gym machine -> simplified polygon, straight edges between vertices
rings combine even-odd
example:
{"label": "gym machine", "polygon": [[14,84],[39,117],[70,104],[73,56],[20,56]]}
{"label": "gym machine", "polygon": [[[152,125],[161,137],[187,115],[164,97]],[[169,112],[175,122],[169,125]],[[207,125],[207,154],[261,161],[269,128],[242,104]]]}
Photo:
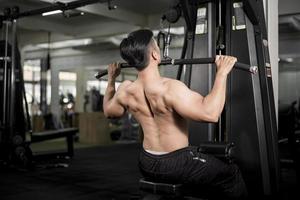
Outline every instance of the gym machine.
{"label": "gym machine", "polygon": [[[190,141],[191,145],[201,146],[201,144],[209,142],[213,145],[221,143],[233,143],[235,147],[234,154],[235,161],[241,169],[250,196],[270,196],[278,194],[280,174],[278,154],[276,116],[274,102],[271,69],[265,20],[262,0],[254,1],[248,0],[238,1],[228,0],[194,1],[183,0],[175,7],[180,7],[186,23],[185,38],[182,58],[187,59],[206,57],[213,57],[218,54],[232,55],[238,58],[239,62],[249,63],[249,66],[257,66],[257,74],[244,73],[234,69],[229,76],[227,92],[227,100],[224,110],[218,123],[211,123],[189,122]],[[183,66],[179,67],[177,79],[183,77],[185,83],[192,89],[204,95],[208,94],[213,85],[216,70],[208,61],[205,67],[200,67],[196,64],[186,66],[185,74],[181,74]]]}
{"label": "gym machine", "polygon": [[[25,140],[25,133],[30,128],[25,113],[23,105],[23,100],[25,96],[25,93],[22,68],[20,61],[20,53],[17,47],[16,34],[16,28],[15,24],[9,21],[3,22],[3,27],[5,40],[0,40],[0,94],[1,92],[0,101],[1,106],[0,109],[0,162],[10,162],[22,167],[29,167],[31,160],[31,152],[29,147]],[[10,42],[8,37],[8,35],[13,35]]]}
{"label": "gym machine", "polygon": [[[108,10],[114,9],[117,7],[112,5],[110,0],[79,0],[66,3],[57,2],[50,6],[38,9],[22,12],[20,11],[19,7],[5,8],[3,13],[0,17],[0,30],[5,32],[4,40],[0,42],[0,105],[1,103],[0,112],[0,164],[4,164],[6,166],[13,166],[23,168],[28,168],[32,167],[32,160],[34,159],[30,147],[30,142],[26,141],[26,132],[31,133],[31,142],[37,142],[62,137],[66,137],[67,144],[68,146],[67,153],[61,153],[64,155],[73,156],[73,135],[79,130],[75,128],[71,128],[55,131],[49,131],[37,133],[32,133],[30,120],[25,93],[22,67],[20,61],[20,54],[18,50],[17,39],[17,23],[20,18],[38,15],[42,15],[42,13],[58,10],[66,11],[91,4],[108,2]],[[52,156],[51,152],[44,157],[61,155],[55,152]],[[41,92],[45,95],[45,90]],[[43,155],[38,155],[36,157],[40,157]]]}

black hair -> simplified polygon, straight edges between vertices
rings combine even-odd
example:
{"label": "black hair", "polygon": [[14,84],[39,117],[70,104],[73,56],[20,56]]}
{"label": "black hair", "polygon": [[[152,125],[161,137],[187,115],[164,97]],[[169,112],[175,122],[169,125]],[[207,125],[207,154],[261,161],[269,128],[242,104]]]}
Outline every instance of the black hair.
{"label": "black hair", "polygon": [[127,38],[123,39],[120,45],[120,53],[122,58],[130,65],[134,66],[139,71],[145,68],[149,63],[149,57],[148,55],[149,45],[153,37],[153,32],[150,30],[146,29],[142,29],[133,32],[129,34]]}

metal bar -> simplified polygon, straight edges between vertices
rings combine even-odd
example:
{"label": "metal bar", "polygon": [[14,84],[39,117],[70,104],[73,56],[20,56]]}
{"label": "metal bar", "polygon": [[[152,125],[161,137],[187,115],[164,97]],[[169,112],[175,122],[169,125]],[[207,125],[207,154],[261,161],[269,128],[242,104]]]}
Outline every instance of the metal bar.
{"label": "metal bar", "polygon": [[[266,140],[266,133],[267,135],[266,128],[265,119],[262,106],[264,105],[262,101],[262,95],[263,91],[261,87],[260,78],[260,73],[258,76],[252,77],[252,84],[254,96],[255,113],[256,117],[257,126],[258,142],[259,153],[262,181],[263,191],[265,195],[270,195],[271,191],[270,174],[269,169],[269,165],[267,153]],[[250,63],[257,64],[258,60],[256,59],[261,56],[261,52],[257,52],[258,49],[256,41],[255,42],[254,28],[249,18],[246,15],[245,19],[246,19],[247,34],[249,53]]]}
{"label": "metal bar", "polygon": [[243,5],[244,11],[247,15],[249,19],[252,23],[254,25],[258,25],[260,20],[259,21],[259,17],[258,10],[256,5],[256,1],[247,0],[243,0]]}
{"label": "metal bar", "polygon": [[[207,4],[207,33],[204,35],[197,35],[196,37],[206,38],[207,44],[207,48],[206,52],[208,57],[214,57],[216,54],[216,20],[217,14],[216,7],[215,3],[209,2]],[[214,78],[216,73],[216,69],[212,67],[212,65],[215,61],[214,59],[214,62],[209,64],[207,70],[208,74],[207,79],[207,84],[197,82],[195,83],[200,85],[195,87],[199,87],[206,85],[207,87],[205,93],[202,93],[200,89],[195,91],[203,94],[207,93],[212,90],[214,82]],[[220,116],[217,124],[214,123],[200,124],[196,126],[202,130],[201,126],[207,126],[207,139],[212,142],[216,141],[216,126],[218,125],[220,126],[222,118]],[[191,133],[198,134],[197,131],[193,130],[192,129]],[[201,44],[198,43],[196,47],[197,48],[199,48]],[[198,77],[194,76],[193,81],[195,81],[194,79]],[[221,131],[220,127],[219,130],[220,131]],[[197,50],[200,51],[201,53],[201,50]],[[202,72],[197,72],[200,73]]]}
{"label": "metal bar", "polygon": [[[194,55],[195,35],[195,31],[188,31],[188,34],[187,39],[188,37],[187,44],[187,48],[186,57],[184,58],[191,59],[195,56]],[[189,88],[191,84],[192,70],[192,65],[185,65],[185,71],[183,81]]]}
{"label": "metal bar", "polygon": [[15,97],[16,87],[16,75],[15,77],[16,69],[16,58],[17,40],[17,36],[16,32],[17,26],[17,22],[18,21],[14,20],[12,22],[12,41],[11,48],[12,56],[11,69],[10,76],[11,74],[10,83],[10,95],[9,120],[9,132],[10,132],[9,136],[12,137],[13,137],[14,133],[15,115],[15,109],[16,101]]}
{"label": "metal bar", "polygon": [[256,28],[255,40],[256,46],[257,51],[259,56],[257,57],[258,61],[258,65],[265,66],[259,69],[260,86],[262,91],[261,96],[263,105],[262,110],[264,117],[266,137],[266,144],[269,167],[271,194],[275,194],[279,192],[280,176],[280,167],[278,151],[278,142],[277,133],[276,116],[274,98],[273,93],[272,78],[270,69],[268,65],[270,62],[268,45],[267,38],[267,31],[264,16],[263,4],[262,0],[256,2],[258,16],[260,20],[259,24]]}
{"label": "metal bar", "polygon": [[[186,29],[185,31],[184,37],[184,41],[181,54],[181,59],[184,59],[186,57],[187,43],[188,43],[187,38],[188,33]],[[177,77],[176,78],[177,80],[181,80],[183,68],[183,65],[179,65],[177,73]]]}
{"label": "metal bar", "polygon": [[194,29],[193,23],[191,19],[192,19],[191,13],[187,11],[192,10],[188,8],[190,7],[190,6],[187,0],[181,0],[180,3],[180,5],[183,7],[182,12],[183,10],[183,15],[185,19],[187,29],[187,33],[189,31],[193,31]]}
{"label": "metal bar", "polygon": [[[162,60],[160,64],[158,65],[175,65],[194,64],[204,64],[215,63],[215,58],[211,57],[212,58],[202,58],[184,59],[174,59]],[[259,69],[255,66],[251,66],[247,64],[236,62],[234,66],[237,69],[245,71],[250,72],[254,75],[257,71]],[[107,75],[108,71],[106,69],[95,74],[95,78],[98,79],[102,77],[103,76]],[[123,68],[128,68],[135,67],[125,63],[120,63],[120,67]]]}
{"label": "metal bar", "polygon": [[[5,59],[4,62],[4,69],[3,86],[3,111],[2,120],[3,124],[2,125],[6,126],[7,108],[7,82],[8,64],[8,60]],[[8,57],[8,32],[10,24],[10,22],[6,22],[5,40],[5,53],[4,57]]]}
{"label": "metal bar", "polygon": [[37,15],[41,15],[42,13],[49,12],[57,10],[67,10],[74,9],[88,5],[98,3],[102,3],[108,1],[106,0],[77,0],[79,1],[75,1],[68,3],[64,3],[58,2],[53,5],[47,7],[34,10],[27,11],[19,13],[14,13],[8,16],[3,16],[3,20],[10,19],[10,20],[19,18],[33,16]]}
{"label": "metal bar", "polygon": [[[224,37],[220,35],[224,33],[221,32],[222,20],[222,5],[221,0],[218,0],[218,26],[217,24],[218,30],[218,35],[216,37],[218,38],[216,42],[217,42],[218,48],[217,50],[219,55],[222,55],[222,51],[219,45],[220,45],[220,38],[222,37]],[[226,112],[226,106],[224,106],[224,110],[221,114],[218,121],[217,126],[217,131],[218,137],[216,139],[218,142],[222,141],[222,132],[223,134],[222,125],[224,122],[225,125],[225,120],[223,121],[224,117],[224,113]],[[210,82],[210,89],[212,88],[211,81]]]}
{"label": "metal bar", "polygon": [[261,63],[264,63],[264,67],[261,74],[264,74],[264,76],[261,76],[261,80],[264,84],[266,89],[265,88],[266,93],[263,96],[263,101],[265,116],[265,121],[268,126],[268,130],[267,138],[268,144],[267,144],[269,155],[270,169],[272,188],[272,194],[276,194],[279,190],[280,186],[280,166],[278,148],[278,138],[277,131],[276,114],[274,98],[272,77],[270,61],[268,38],[268,34],[265,17],[264,12],[263,1],[257,1],[258,12],[259,14],[261,35],[260,39],[256,34],[257,41],[256,42],[258,47],[258,51],[261,51],[263,56]]}

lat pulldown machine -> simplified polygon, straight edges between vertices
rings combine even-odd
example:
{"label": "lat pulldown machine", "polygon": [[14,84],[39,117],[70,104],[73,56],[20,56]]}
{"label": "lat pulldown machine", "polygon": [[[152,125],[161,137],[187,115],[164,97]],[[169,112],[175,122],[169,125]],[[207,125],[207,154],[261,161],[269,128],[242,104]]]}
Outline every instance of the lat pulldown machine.
{"label": "lat pulldown machine", "polygon": [[[196,57],[213,57],[217,54],[221,54],[232,55],[238,58],[239,62],[249,63],[252,66],[257,66],[257,74],[251,75],[234,70],[230,74],[228,82],[227,95],[227,99],[225,107],[218,124],[207,123],[191,122],[189,127],[190,137],[190,141],[192,145],[201,145],[201,143],[209,141],[211,144],[226,143],[234,143],[235,147],[235,159],[241,170],[247,186],[250,195],[254,196],[259,195],[273,195],[277,193],[279,188],[279,178],[280,176],[278,155],[276,118],[272,82],[271,65],[270,65],[267,35],[264,14],[263,4],[262,0],[254,1],[249,0],[239,1],[228,0],[196,1],[181,0],[180,3],[186,23],[185,57],[189,59]],[[207,64],[207,67],[199,67],[196,65],[187,65],[184,76],[185,83],[192,89],[204,95],[208,94],[212,87],[216,71],[211,64]],[[180,73],[178,77],[182,77]]]}
{"label": "lat pulldown machine", "polygon": [[[223,152],[224,156],[234,157],[235,161],[241,169],[250,196],[274,196],[278,193],[280,175],[278,154],[276,118],[273,91],[271,67],[270,63],[266,27],[262,0],[253,1],[249,0],[238,1],[234,0],[198,0],[194,1],[180,0],[176,8],[180,8],[186,23],[185,37],[180,64],[177,79],[183,78],[185,83],[192,89],[204,95],[208,94],[213,85],[216,70],[206,58],[212,58],[217,54],[233,55],[238,58],[238,62],[249,63],[248,68],[257,69],[257,74],[243,73],[237,70],[233,70],[229,77],[227,91],[227,100],[224,110],[218,123],[203,123],[190,121],[189,125],[190,143],[204,149],[204,152],[213,154]],[[140,185],[142,190],[156,194],[181,196],[182,185],[162,184],[141,180]],[[200,63],[201,59],[194,62],[188,62],[196,58],[205,58]],[[231,151],[232,144],[234,144],[234,151]],[[230,147],[228,152],[228,143]]]}
{"label": "lat pulldown machine", "polygon": [[[250,196],[274,195],[278,192],[280,175],[278,155],[276,118],[273,91],[271,69],[265,20],[262,0],[255,1],[247,0],[240,1],[232,0],[200,0],[196,1],[180,0],[179,6],[182,10],[186,25],[186,31],[182,58],[187,59],[213,57],[218,54],[232,55],[238,58],[239,62],[247,63],[251,66],[257,66],[257,74],[243,73],[234,69],[229,76],[227,92],[227,99],[225,107],[218,124],[209,123],[189,122],[190,144],[199,146],[211,144],[210,153],[219,143],[231,144],[235,146],[234,157],[241,170],[247,186]],[[197,64],[186,66],[185,74],[182,74],[182,64],[179,68],[177,79],[184,78],[184,82],[192,89],[204,95],[208,94],[213,85],[216,69],[208,62],[202,68]]]}

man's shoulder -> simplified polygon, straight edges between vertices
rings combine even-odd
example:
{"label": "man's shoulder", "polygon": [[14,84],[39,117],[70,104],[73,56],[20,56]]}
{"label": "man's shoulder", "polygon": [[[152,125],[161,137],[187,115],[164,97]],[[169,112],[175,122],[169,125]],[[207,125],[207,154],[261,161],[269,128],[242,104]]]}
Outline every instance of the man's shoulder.
{"label": "man's shoulder", "polygon": [[134,82],[130,80],[124,80],[121,85],[127,86],[128,85],[132,84]]}
{"label": "man's shoulder", "polygon": [[169,89],[177,89],[175,88],[185,86],[185,84],[183,82],[176,79],[166,78],[164,78],[164,83],[168,88]]}
{"label": "man's shoulder", "polygon": [[124,96],[125,96],[127,92],[126,92],[128,87],[132,84],[132,81],[126,80],[124,81],[118,86],[117,91],[117,97],[121,97],[124,98]]}
{"label": "man's shoulder", "polygon": [[127,87],[133,83],[133,82],[129,80],[125,80],[119,85],[118,90],[123,89]]}
{"label": "man's shoulder", "polygon": [[178,80],[169,78],[165,80],[166,92],[164,94],[165,99],[166,97],[167,102],[169,102],[171,106],[173,104],[171,103],[177,100],[177,98],[178,94],[182,93],[187,88],[185,84]]}

